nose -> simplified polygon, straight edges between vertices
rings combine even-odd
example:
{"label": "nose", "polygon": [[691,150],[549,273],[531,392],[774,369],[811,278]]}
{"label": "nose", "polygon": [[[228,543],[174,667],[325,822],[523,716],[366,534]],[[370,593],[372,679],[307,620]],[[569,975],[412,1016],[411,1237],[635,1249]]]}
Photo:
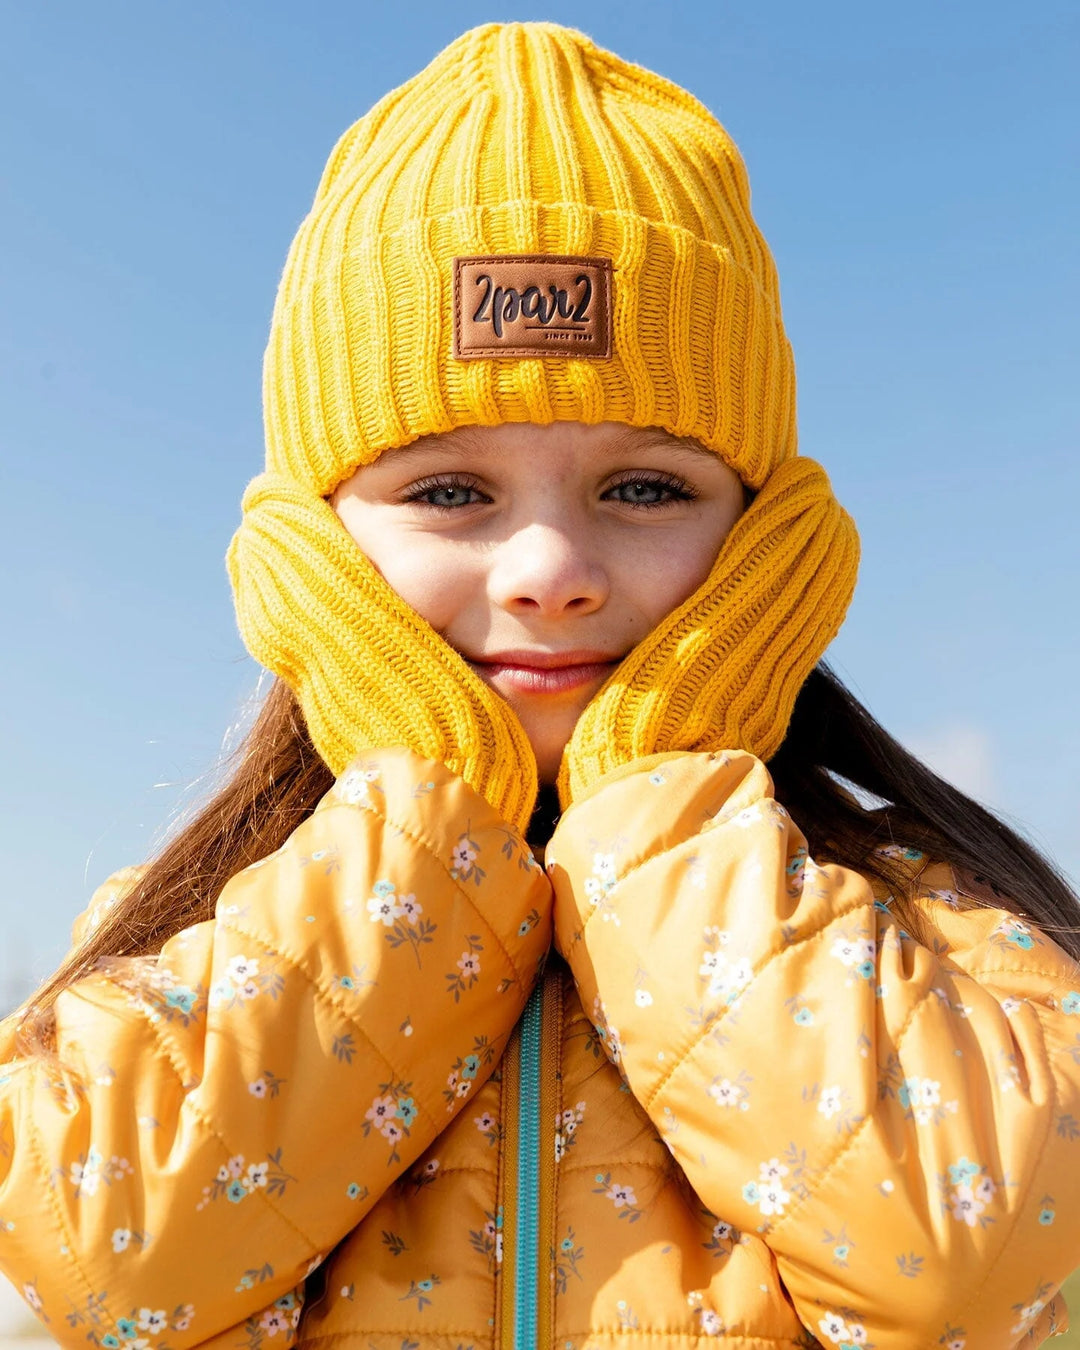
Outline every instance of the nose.
{"label": "nose", "polygon": [[576,531],[551,523],[535,521],[501,541],[494,553],[488,575],[488,597],[506,611],[553,619],[568,614],[583,615],[599,610],[608,597],[610,585],[606,569],[595,553],[584,530]]}

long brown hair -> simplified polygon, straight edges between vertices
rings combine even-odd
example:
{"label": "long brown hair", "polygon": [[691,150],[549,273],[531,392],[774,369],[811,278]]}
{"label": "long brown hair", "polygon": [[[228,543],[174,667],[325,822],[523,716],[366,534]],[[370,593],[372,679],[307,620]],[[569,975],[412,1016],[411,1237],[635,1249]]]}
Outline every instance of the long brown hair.
{"label": "long brown hair", "polygon": [[[822,661],[800,691],[786,739],[769,764],[778,796],[807,837],[809,853],[877,876],[894,891],[902,918],[905,875],[896,861],[873,851],[885,842],[907,845],[981,875],[997,890],[1000,905],[1048,930],[1073,957],[1080,959],[1080,902],[1050,862],[993,814],[937,776],[889,735]],[[219,895],[229,877],[279,848],[330,788],[334,777],[313,746],[295,696],[281,680],[275,679],[245,740],[233,754],[226,783],[143,869],[138,879],[21,1011],[28,1045],[48,1046],[51,1011],[59,993],[107,957],[156,954],[168,938],[191,924],[211,918]],[[852,787],[879,799],[880,806],[862,805]]]}

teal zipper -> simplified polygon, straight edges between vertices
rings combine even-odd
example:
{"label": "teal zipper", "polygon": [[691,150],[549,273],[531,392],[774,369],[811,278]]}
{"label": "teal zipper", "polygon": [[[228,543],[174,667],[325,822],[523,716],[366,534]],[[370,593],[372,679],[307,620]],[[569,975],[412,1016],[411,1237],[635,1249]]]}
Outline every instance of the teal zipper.
{"label": "teal zipper", "polygon": [[520,1039],[519,1121],[517,1159],[518,1183],[517,1198],[514,1310],[514,1350],[533,1350],[538,1302],[539,1228],[539,1169],[540,1095],[542,1030],[542,978],[531,994],[522,1017]]}

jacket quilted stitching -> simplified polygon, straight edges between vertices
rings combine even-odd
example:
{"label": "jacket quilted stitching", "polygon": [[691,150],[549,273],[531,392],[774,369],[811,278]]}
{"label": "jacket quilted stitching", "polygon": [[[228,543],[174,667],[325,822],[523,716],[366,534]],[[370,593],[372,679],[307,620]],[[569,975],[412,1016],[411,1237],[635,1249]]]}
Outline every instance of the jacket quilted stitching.
{"label": "jacket quilted stitching", "polygon": [[395,749],[358,760],[278,852],[230,880],[213,919],[172,938],[158,958],[114,962],[60,997],[57,1040],[67,1076],[13,1057],[13,1027],[5,1027],[0,1093],[0,1261],[62,1344],[145,1350],[331,1343],[360,1350],[480,1350],[497,1345],[508,1216],[498,1210],[509,1159],[503,1138],[501,1060],[554,933],[558,951],[542,976],[562,1009],[551,1057],[557,1117],[546,1123],[557,1159],[550,1231],[539,1235],[559,1348],[739,1346],[1007,1347],[1038,1344],[1066,1324],[1057,1286],[1080,1258],[1080,981],[1076,967],[1049,939],[1003,911],[966,909],[949,868],[911,854],[911,882],[923,922],[920,942],[902,932],[883,893],[849,870],[808,859],[800,830],[775,800],[766,768],[749,754],[656,756],[611,774],[561,819],[541,870],[520,840],[472,790],[442,767]]}

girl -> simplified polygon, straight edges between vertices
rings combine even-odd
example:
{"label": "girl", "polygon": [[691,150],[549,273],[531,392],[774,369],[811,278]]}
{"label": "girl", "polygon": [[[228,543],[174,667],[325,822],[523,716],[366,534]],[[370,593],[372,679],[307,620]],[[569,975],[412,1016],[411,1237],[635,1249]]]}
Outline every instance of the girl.
{"label": "girl", "polygon": [[159,857],[103,886],[62,969],[3,1030],[0,1094],[0,1260],[60,1343],[137,1350],[312,1344],[387,1350],[700,1346],[1033,1347],[1066,1326],[1058,1284],[1080,1260],[1080,981],[1075,901],[1048,865],[990,815],[937,779],[883,732],[821,663],[855,585],[857,535],[818,464],[796,454],[793,373],[771,257],[751,218],[743,163],[721,127],[689,94],[552,24],[504,24],[470,31],[344,133],[286,262],[265,363],[267,471],[250,484],[227,560],[244,641],[277,677],[230,783]]}

